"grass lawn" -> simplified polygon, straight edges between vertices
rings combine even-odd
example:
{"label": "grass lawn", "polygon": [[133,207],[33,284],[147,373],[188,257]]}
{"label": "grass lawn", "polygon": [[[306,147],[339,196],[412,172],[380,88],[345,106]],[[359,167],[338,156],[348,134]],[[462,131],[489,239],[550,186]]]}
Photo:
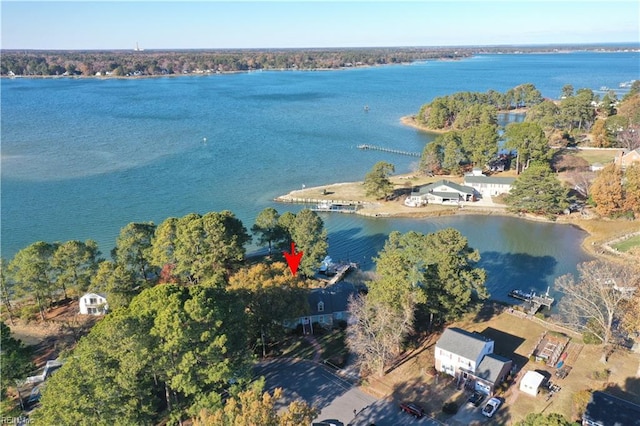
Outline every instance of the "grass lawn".
{"label": "grass lawn", "polygon": [[[451,325],[471,331],[477,331],[496,340],[495,353],[511,357],[518,366],[519,371],[515,381],[503,392],[498,394],[505,402],[498,412],[492,424],[511,424],[523,419],[529,412],[557,412],[572,420],[576,420],[578,413],[574,408],[573,394],[588,389],[603,389],[640,404],[640,380],[635,377],[640,363],[640,355],[621,351],[614,352],[606,365],[600,362],[602,351],[601,346],[584,345],[572,359],[572,370],[566,378],[561,380],[553,376],[554,369],[543,364],[530,361],[528,357],[545,329],[543,325],[528,319],[515,316],[507,312],[502,313],[485,309],[479,313]],[[438,336],[430,336],[429,340],[406,357],[401,364],[381,378],[367,378],[365,390],[378,397],[390,397],[397,401],[410,400],[421,404],[429,414],[446,423],[451,417],[442,413],[442,404],[448,400],[463,404],[468,396],[457,389],[453,380],[450,376],[434,375],[434,349]],[[518,391],[519,379],[529,370],[543,370],[552,374],[552,380],[563,388],[549,400],[541,392],[536,398]],[[572,342],[582,346],[582,339],[573,337]],[[609,370],[608,375],[603,373],[605,369]]]}
{"label": "grass lawn", "polygon": [[621,152],[617,150],[599,150],[595,149],[593,150],[581,150],[577,151],[576,155],[586,160],[590,164],[598,163],[605,164],[613,161],[616,156]]}
{"label": "grass lawn", "polygon": [[612,247],[621,252],[626,252],[635,247],[640,247],[640,235],[639,235],[627,239],[619,243],[613,244]]}

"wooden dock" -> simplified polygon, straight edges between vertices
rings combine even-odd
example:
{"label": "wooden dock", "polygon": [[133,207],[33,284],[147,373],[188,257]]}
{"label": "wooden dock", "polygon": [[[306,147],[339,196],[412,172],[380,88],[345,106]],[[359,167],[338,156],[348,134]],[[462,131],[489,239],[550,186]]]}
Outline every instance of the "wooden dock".
{"label": "wooden dock", "polygon": [[528,313],[531,315],[533,315],[539,311],[543,307],[550,309],[552,304],[554,303],[554,298],[548,296],[548,293],[541,295],[537,295],[533,292],[529,293],[514,289],[509,292],[508,295],[513,298],[527,302],[530,306]]}
{"label": "wooden dock", "polygon": [[374,145],[362,144],[357,146],[358,149],[365,150],[374,150],[391,153],[408,156],[416,157],[420,157],[422,153],[411,152],[387,148]]}

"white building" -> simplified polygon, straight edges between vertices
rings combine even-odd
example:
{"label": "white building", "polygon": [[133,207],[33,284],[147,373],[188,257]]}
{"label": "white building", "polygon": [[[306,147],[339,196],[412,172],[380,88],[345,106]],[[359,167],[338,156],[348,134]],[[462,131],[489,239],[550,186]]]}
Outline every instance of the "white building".
{"label": "white building", "polygon": [[542,374],[535,371],[528,371],[521,380],[519,389],[523,392],[536,397],[540,386],[544,382],[545,378]]}
{"label": "white building", "polygon": [[483,196],[495,196],[507,193],[509,193],[512,185],[515,180],[513,177],[497,177],[474,174],[472,175],[465,175],[463,184],[474,189],[478,193]]}
{"label": "white building", "polygon": [[87,315],[102,315],[107,313],[108,309],[108,305],[106,295],[102,294],[92,293],[87,293],[80,298],[79,302],[79,306],[80,314]]}

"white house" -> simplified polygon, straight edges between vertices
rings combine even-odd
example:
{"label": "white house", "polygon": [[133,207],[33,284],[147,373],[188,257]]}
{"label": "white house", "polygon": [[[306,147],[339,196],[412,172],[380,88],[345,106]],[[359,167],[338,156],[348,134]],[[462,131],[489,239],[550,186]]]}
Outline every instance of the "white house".
{"label": "white house", "polygon": [[80,314],[87,315],[102,315],[107,313],[108,309],[108,305],[106,295],[102,294],[92,293],[87,293],[80,298],[79,302],[79,306]]}
{"label": "white house", "polygon": [[410,206],[421,206],[428,203],[443,204],[457,204],[462,201],[472,201],[474,196],[474,189],[446,180],[441,180],[422,187],[416,192],[412,192],[405,201],[405,205]]}
{"label": "white house", "polygon": [[478,333],[470,332],[457,328],[447,328],[435,345],[435,369],[465,381],[465,386],[486,394],[492,394],[497,386],[505,380],[509,373],[513,364],[511,360],[492,353],[494,349],[494,341]]}
{"label": "white house", "polygon": [[537,396],[538,390],[541,385],[545,380],[545,376],[535,371],[528,371],[521,380],[519,389],[523,392],[533,396]]}
{"label": "white house", "polygon": [[488,176],[481,174],[475,174],[471,175],[465,175],[464,180],[464,185],[472,188],[478,193],[483,196],[495,196],[507,193],[509,193],[512,185],[515,180],[513,177],[500,177]]}

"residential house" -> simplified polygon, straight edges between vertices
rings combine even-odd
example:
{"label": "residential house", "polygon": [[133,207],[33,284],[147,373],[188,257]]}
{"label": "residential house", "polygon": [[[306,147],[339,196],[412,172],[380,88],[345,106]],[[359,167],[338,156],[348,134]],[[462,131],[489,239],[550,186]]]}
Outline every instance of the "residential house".
{"label": "residential house", "polygon": [[582,417],[582,426],[640,426],[640,406],[607,393],[599,391],[594,391]]}
{"label": "residential house", "polygon": [[622,151],[616,158],[615,163],[623,168],[625,168],[635,163],[640,163],[640,148],[626,152]]}
{"label": "residential house", "polygon": [[457,204],[462,201],[473,201],[474,197],[474,193],[473,189],[447,180],[441,180],[419,188],[419,190],[410,194],[405,201],[405,205],[410,206],[420,206],[428,203],[443,204]]}
{"label": "residential house", "polygon": [[476,332],[470,332],[457,328],[447,328],[435,345],[435,367],[437,371],[443,372],[466,382],[467,386],[486,394],[493,394],[496,388],[508,375],[512,366],[512,361],[493,353],[494,347],[494,341]]}
{"label": "residential house", "polygon": [[489,176],[481,174],[474,174],[470,175],[465,175],[463,185],[473,188],[476,192],[482,196],[495,196],[507,193],[509,193],[512,185],[516,178],[511,177]]}
{"label": "residential house", "polygon": [[359,293],[359,289],[356,285],[342,281],[327,287],[311,289],[308,296],[309,310],[308,314],[293,320],[286,321],[285,326],[289,328],[295,328],[301,324],[305,334],[312,334],[314,325],[315,324],[325,328],[331,328],[337,325],[338,321],[348,321],[349,317],[348,308],[349,297]]}
{"label": "residential house", "polygon": [[103,315],[107,313],[109,307],[107,302],[106,295],[102,294],[94,293],[87,293],[80,298],[79,302],[79,306],[80,314],[87,315]]}

